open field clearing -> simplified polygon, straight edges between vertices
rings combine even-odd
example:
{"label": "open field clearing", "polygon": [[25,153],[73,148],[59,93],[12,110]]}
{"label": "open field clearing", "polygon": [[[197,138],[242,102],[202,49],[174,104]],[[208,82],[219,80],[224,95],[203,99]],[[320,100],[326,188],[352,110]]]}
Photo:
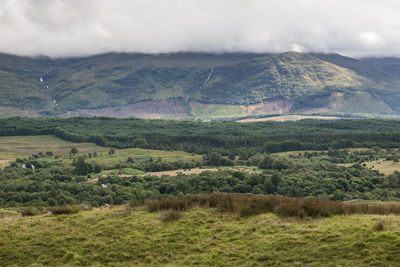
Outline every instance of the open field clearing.
{"label": "open field clearing", "polygon": [[260,171],[254,170],[248,168],[240,167],[225,167],[221,168],[207,168],[197,169],[199,168],[193,169],[189,169],[173,170],[169,171],[153,172],[149,172],[145,174],[142,174],[142,176],[151,175],[158,176],[160,177],[164,175],[172,176],[176,176],[179,174],[189,175],[192,174],[199,174],[208,171],[212,172],[228,170],[235,171],[239,171],[248,173],[252,174],[256,174],[260,173]]}
{"label": "open field clearing", "polygon": [[270,121],[284,122],[287,121],[297,121],[307,119],[327,120],[334,120],[341,119],[340,117],[326,116],[322,116],[302,115],[283,115],[281,116],[277,116],[261,118],[252,118],[237,120],[237,122],[251,122]]}
{"label": "open field clearing", "polygon": [[[400,171],[400,163],[389,160],[380,159],[378,160],[368,162],[364,162],[365,166],[366,167],[373,170],[376,170],[386,175],[390,175],[396,171]],[[337,164],[342,166],[349,167],[353,165],[353,163],[348,163],[344,164]]]}
{"label": "open field clearing", "polygon": [[[291,155],[296,156],[303,154],[307,152],[311,153],[314,152],[328,152],[328,150],[298,150],[294,151],[289,151],[272,153],[270,154],[283,157],[287,157]],[[349,148],[347,149],[349,152],[360,151],[366,151],[370,149],[368,148]]]}
{"label": "open field clearing", "polygon": [[75,143],[63,140],[54,136],[48,135],[40,135],[38,136],[22,136],[0,137],[0,158],[9,157],[15,159],[15,155],[26,156],[41,152],[45,152],[50,151],[56,154],[68,154],[72,148],[78,148],[79,153],[102,152],[107,151],[108,148],[98,146],[92,143]]}
{"label": "open field clearing", "polygon": [[395,162],[390,160],[388,161],[382,159],[380,160],[368,162],[365,162],[367,168],[374,169],[372,170],[377,170],[382,173],[386,175],[388,175],[393,173],[396,171],[400,171],[400,164],[399,162]]}
{"label": "open field clearing", "polygon": [[87,159],[89,163],[94,163],[99,164],[105,167],[106,169],[122,162],[126,162],[128,157],[132,157],[135,163],[140,163],[152,159],[155,161],[160,159],[164,162],[170,162],[181,161],[185,162],[200,161],[202,160],[202,156],[181,151],[169,151],[148,149],[134,148],[127,149],[121,149],[115,150],[115,154],[110,155],[107,153],[99,153],[96,158]]}
{"label": "open field clearing", "polygon": [[[202,168],[184,169],[174,170],[155,172],[144,172],[140,170],[129,168],[124,168],[120,170],[119,169],[109,170],[105,170],[100,173],[94,176],[98,177],[110,175],[115,175],[121,177],[129,177],[133,175],[146,176],[148,175],[161,177],[165,175],[168,176],[176,176],[180,174],[189,175],[194,174],[198,174],[209,171],[210,172],[225,171],[229,170],[232,171],[236,171],[245,172],[251,174],[258,174],[262,171],[257,168],[253,168],[239,167],[227,166],[229,167],[207,168]],[[98,179],[94,178],[94,179],[89,180],[96,183]]]}
{"label": "open field clearing", "polygon": [[[58,155],[62,155],[57,160],[58,163],[64,165],[73,162],[68,155],[72,147],[76,148],[79,154],[83,154],[97,152],[97,158],[88,159],[88,162],[100,164],[106,168],[122,162],[126,162],[128,157],[132,157],[137,163],[146,161],[152,158],[156,160],[160,158],[163,162],[170,162],[181,161],[185,162],[198,161],[202,161],[202,156],[180,151],[167,151],[135,148],[125,149],[115,149],[115,153],[111,155],[108,152],[110,148],[98,146],[92,143],[75,143],[63,140],[51,135],[43,135],[39,136],[22,136],[0,137],[0,169],[6,166],[17,158],[25,158],[33,154],[50,151]],[[132,173],[128,171],[128,174]]]}
{"label": "open field clearing", "polygon": [[[218,212],[214,209],[194,208],[181,213],[179,221],[163,222],[167,212],[149,212],[142,208],[129,208],[125,205],[112,208],[103,207],[70,215],[41,215],[30,217],[19,217],[12,214],[0,219],[0,266],[17,265],[21,266],[36,265],[78,265],[157,266],[161,264],[171,265],[230,266],[256,265],[269,266],[394,266],[400,265],[400,216],[368,215],[334,216],[329,218],[313,219],[286,219],[270,213],[247,217],[240,217],[234,214]],[[382,222],[383,230],[376,227]]]}

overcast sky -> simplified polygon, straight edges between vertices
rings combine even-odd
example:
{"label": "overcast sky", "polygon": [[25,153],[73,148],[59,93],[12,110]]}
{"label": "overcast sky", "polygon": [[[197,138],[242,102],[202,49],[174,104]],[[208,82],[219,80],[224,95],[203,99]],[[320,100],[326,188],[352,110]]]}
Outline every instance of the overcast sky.
{"label": "overcast sky", "polygon": [[290,50],[309,52],[338,53],[354,57],[369,56],[400,56],[400,0],[395,0],[0,0],[0,52],[24,55],[45,55],[54,57],[79,56],[115,51],[120,52],[166,52],[189,51],[218,52],[284,52]]}

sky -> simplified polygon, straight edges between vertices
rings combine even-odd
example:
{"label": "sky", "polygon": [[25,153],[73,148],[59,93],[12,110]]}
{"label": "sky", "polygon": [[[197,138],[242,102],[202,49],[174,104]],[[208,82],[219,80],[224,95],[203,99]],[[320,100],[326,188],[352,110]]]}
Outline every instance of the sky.
{"label": "sky", "polygon": [[336,53],[353,57],[391,56],[400,57],[400,0],[394,0],[161,0],[0,0],[0,52],[20,55],[60,57],[82,56],[110,52],[131,52],[160,53],[189,51],[221,53],[226,52],[266,52],[277,53],[289,51],[331,53]]}

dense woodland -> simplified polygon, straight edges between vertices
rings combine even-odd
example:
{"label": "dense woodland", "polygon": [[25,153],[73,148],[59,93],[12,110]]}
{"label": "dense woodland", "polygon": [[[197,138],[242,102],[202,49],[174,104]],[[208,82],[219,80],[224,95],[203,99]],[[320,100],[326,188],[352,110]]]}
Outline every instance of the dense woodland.
{"label": "dense woodland", "polygon": [[109,146],[119,148],[137,147],[167,150],[180,150],[194,153],[205,154],[211,152],[217,152],[226,156],[239,155],[246,158],[257,153],[268,153],[299,150],[318,150],[339,149],[355,147],[369,147],[378,146],[382,148],[396,148],[400,142],[400,121],[376,119],[327,121],[307,120],[296,122],[257,122],[253,123],[219,122],[180,121],[172,120],[149,120],[132,118],[128,119],[120,119],[103,117],[87,118],[80,117],[68,119],[56,118],[17,118],[0,119],[0,136],[53,134],[62,139],[75,142],[93,142],[101,146]]}

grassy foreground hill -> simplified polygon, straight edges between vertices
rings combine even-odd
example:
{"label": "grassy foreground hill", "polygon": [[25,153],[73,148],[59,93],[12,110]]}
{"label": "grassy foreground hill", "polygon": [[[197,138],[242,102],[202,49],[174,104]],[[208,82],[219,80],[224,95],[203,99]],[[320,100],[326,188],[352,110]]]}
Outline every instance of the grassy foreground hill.
{"label": "grassy foreground hill", "polygon": [[355,60],[338,55],[325,55],[290,52],[281,54],[211,54],[189,53],[163,54],[135,54],[113,53],[82,58],[57,59],[20,57],[0,53],[0,116],[21,115],[37,116],[56,115],[68,116],[81,115],[102,115],[124,117],[130,116],[158,118],[212,118],[237,117],[287,113],[308,113],[341,114],[355,113],[368,114],[397,114],[400,109],[399,103],[400,95],[396,89],[400,83],[398,63],[396,59]]}
{"label": "grassy foreground hill", "polygon": [[399,216],[358,214],[352,215],[338,215],[325,218],[321,217],[308,217],[301,219],[289,217],[281,217],[272,213],[265,213],[251,216],[229,212],[222,212],[217,208],[195,207],[184,212],[169,210],[154,213],[149,207],[122,205],[120,206],[98,208],[73,214],[48,214],[29,217],[21,217],[16,213],[9,212],[0,217],[0,264],[22,266],[38,265],[95,266],[109,265],[116,266],[156,266],[160,265],[177,266],[191,265],[210,266],[322,266],[394,266],[400,264],[400,234],[398,230],[400,226]]}

